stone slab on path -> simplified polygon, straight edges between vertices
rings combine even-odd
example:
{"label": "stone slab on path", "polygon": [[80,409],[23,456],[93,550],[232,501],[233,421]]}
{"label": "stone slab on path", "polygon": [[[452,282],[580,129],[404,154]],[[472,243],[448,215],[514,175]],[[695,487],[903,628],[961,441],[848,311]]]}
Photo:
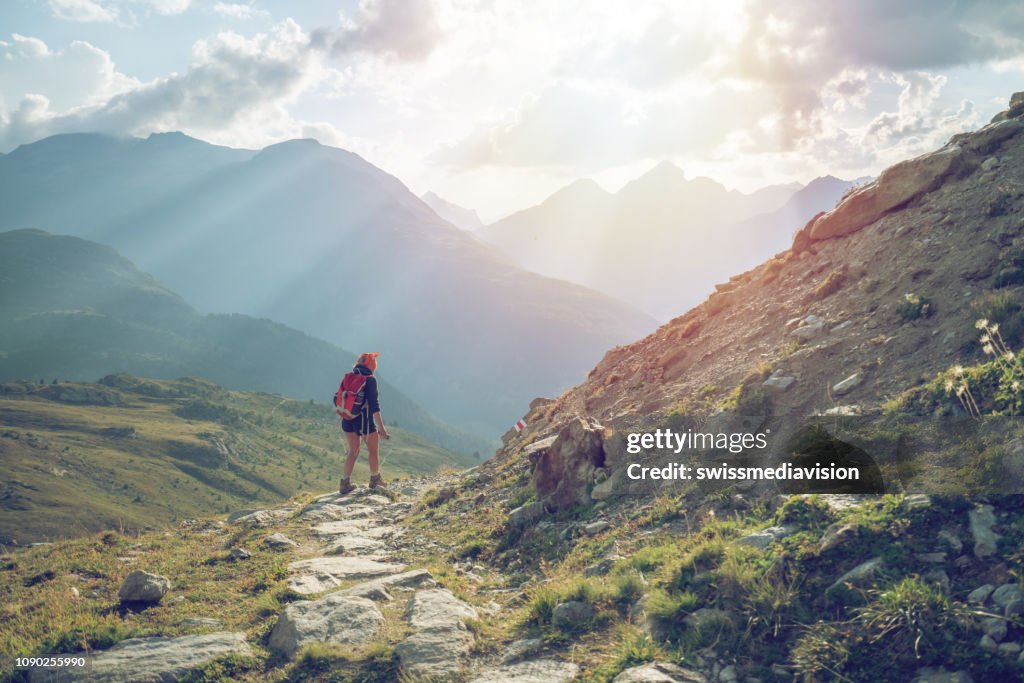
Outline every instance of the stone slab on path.
{"label": "stone slab on path", "polygon": [[375,578],[383,575],[396,574],[406,569],[405,564],[387,563],[360,557],[343,557],[320,557],[297,561],[288,565],[288,570],[293,575],[289,577],[289,587],[296,592],[305,595],[321,592],[336,587],[346,580]]}
{"label": "stone slab on path", "polygon": [[477,611],[445,589],[418,590],[409,600],[406,611],[406,618],[416,631],[396,646],[395,652],[404,674],[414,679],[444,680],[458,674],[463,666],[464,660],[474,642],[473,636],[465,626],[464,620],[477,618]]}
{"label": "stone slab on path", "polygon": [[370,538],[386,538],[402,534],[402,529],[386,525],[379,525],[368,519],[360,520],[335,521],[318,524],[312,527],[313,532],[320,536],[331,536],[354,535]]}
{"label": "stone slab on path", "polygon": [[484,671],[471,680],[470,683],[568,683],[576,679],[579,673],[579,668],[576,664],[551,660],[544,659],[503,666]]}
{"label": "stone slab on path", "polygon": [[269,637],[268,646],[271,650],[281,653],[290,658],[301,648],[312,643],[334,643],[342,645],[357,647],[367,644],[377,637],[385,625],[385,619],[374,603],[366,598],[340,594],[333,594],[316,601],[300,601],[292,603],[284,610]]}
{"label": "stone slab on path", "polygon": [[436,582],[430,572],[424,569],[417,569],[386,576],[361,583],[338,592],[338,594],[342,594],[365,597],[372,599],[391,599],[386,590],[395,588],[410,589],[431,588],[436,586]]}
{"label": "stone slab on path", "polygon": [[116,644],[112,648],[87,655],[88,663],[87,667],[60,669],[34,669],[28,679],[34,683],[76,682],[90,683],[173,683],[214,660],[232,653],[252,657],[252,651],[242,632],[220,632],[209,634],[184,636],[173,638],[162,637],[129,639]]}

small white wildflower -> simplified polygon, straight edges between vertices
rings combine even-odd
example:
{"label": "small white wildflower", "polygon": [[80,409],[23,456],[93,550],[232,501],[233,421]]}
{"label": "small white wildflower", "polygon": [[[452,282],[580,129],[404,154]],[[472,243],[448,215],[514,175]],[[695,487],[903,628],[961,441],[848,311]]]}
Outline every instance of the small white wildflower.
{"label": "small white wildflower", "polygon": [[982,349],[985,354],[988,355],[993,355],[994,353],[994,349],[992,345],[990,344],[985,344]]}
{"label": "small white wildflower", "polygon": [[991,341],[991,337],[987,334],[981,336],[980,341],[982,344],[986,344],[990,342]]}
{"label": "small white wildflower", "polygon": [[953,390],[955,385],[954,384],[951,379],[945,383],[944,388],[945,392],[950,394]]}
{"label": "small white wildflower", "polygon": [[953,374],[957,377],[961,377],[964,373],[964,368],[960,365],[956,365],[952,368]]}
{"label": "small white wildflower", "polygon": [[1015,355],[1013,351],[1008,351],[1003,354],[1003,358],[1007,361],[1011,362],[1015,359]]}
{"label": "small white wildflower", "polygon": [[989,331],[992,335],[993,334],[997,333],[999,330],[999,325],[998,323],[994,323],[990,325]]}
{"label": "small white wildflower", "polygon": [[1021,387],[1021,385],[1019,381],[1013,381],[1011,385],[1011,389],[1015,392],[1019,391]]}
{"label": "small white wildflower", "polygon": [[986,319],[979,319],[975,324],[976,329],[980,330],[986,328],[988,325],[988,320]]}

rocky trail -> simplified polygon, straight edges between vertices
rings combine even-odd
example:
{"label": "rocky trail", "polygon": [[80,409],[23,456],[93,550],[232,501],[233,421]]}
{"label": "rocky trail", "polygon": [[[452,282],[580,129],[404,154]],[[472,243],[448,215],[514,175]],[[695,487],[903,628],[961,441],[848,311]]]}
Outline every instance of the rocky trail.
{"label": "rocky trail", "polygon": [[[326,494],[302,508],[287,507],[239,511],[227,518],[228,527],[249,527],[265,531],[264,546],[291,556],[287,565],[289,589],[308,599],[297,599],[282,610],[264,645],[282,664],[292,660],[307,646],[321,644],[341,646],[358,655],[387,632],[404,634],[393,651],[403,681],[471,681],[477,683],[554,683],[576,679],[580,668],[573,662],[527,658],[538,646],[530,641],[514,642],[505,654],[481,660],[471,656],[476,638],[467,623],[481,618],[477,609],[440,586],[428,569],[416,565],[414,559],[430,541],[410,536],[403,520],[427,485],[413,481],[386,495],[362,488],[345,496]],[[89,655],[86,668],[33,671],[31,681],[176,681],[220,658],[232,655],[252,656],[253,648],[244,632],[222,632],[195,635],[135,638]],[[172,583],[165,578],[138,570],[129,576],[121,590],[121,601],[136,603],[159,601]],[[219,624],[213,615],[195,620],[199,627]],[[249,556],[246,550],[232,556],[242,563]],[[486,608],[497,613],[501,608],[493,602]]]}

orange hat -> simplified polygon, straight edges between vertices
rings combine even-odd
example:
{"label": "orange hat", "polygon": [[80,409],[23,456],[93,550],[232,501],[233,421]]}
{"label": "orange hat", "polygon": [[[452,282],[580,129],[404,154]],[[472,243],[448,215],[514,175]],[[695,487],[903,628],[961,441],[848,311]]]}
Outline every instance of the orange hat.
{"label": "orange hat", "polygon": [[372,371],[375,371],[377,366],[377,359],[380,354],[377,352],[367,352],[369,353],[364,353],[359,356],[356,362],[357,365],[364,365]]}

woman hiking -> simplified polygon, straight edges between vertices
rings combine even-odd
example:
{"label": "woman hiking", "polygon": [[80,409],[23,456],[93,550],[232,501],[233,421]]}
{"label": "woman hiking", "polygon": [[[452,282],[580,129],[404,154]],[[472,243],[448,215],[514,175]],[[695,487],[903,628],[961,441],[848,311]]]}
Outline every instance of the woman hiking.
{"label": "woman hiking", "polygon": [[351,372],[346,373],[335,399],[337,411],[342,418],[342,430],[347,441],[348,453],[344,466],[344,475],[340,482],[340,494],[344,495],[357,488],[351,484],[351,475],[360,451],[361,440],[366,440],[371,477],[369,485],[371,489],[385,486],[379,471],[379,437],[390,438],[380,414],[377,380],[372,374],[376,369],[379,352],[360,354]]}

